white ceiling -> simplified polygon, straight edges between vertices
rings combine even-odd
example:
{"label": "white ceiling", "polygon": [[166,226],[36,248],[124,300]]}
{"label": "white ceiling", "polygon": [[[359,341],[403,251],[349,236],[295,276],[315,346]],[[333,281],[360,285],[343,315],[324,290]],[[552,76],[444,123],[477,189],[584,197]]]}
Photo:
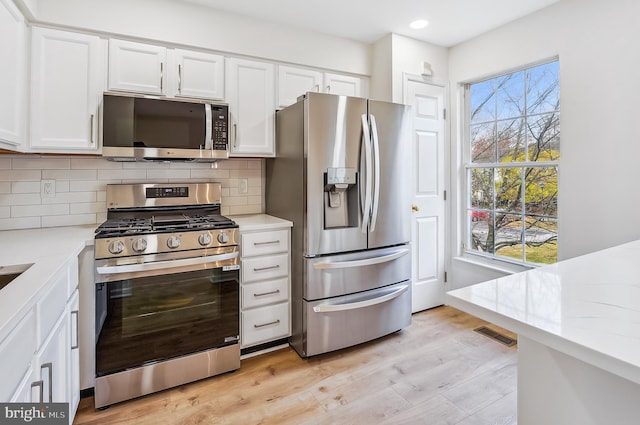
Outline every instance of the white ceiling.
{"label": "white ceiling", "polygon": [[[552,4],[560,0],[321,0],[312,2],[308,0],[178,0],[185,2],[198,4],[221,10],[290,26],[300,27],[310,30],[369,43],[374,42],[389,33],[399,34],[445,47],[454,45]],[[420,30],[413,30],[407,25],[417,19],[427,19],[430,25]]]}

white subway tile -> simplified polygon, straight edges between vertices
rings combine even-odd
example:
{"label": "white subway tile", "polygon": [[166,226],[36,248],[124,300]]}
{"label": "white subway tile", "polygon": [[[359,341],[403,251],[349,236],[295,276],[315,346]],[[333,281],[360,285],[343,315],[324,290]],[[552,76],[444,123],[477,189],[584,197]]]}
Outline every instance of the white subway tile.
{"label": "white subway tile", "polygon": [[97,191],[96,194],[96,201],[99,202],[106,202],[106,190],[102,191]]}
{"label": "white subway tile", "polygon": [[263,213],[261,205],[236,205],[229,207],[229,212],[225,215],[235,215],[252,214],[256,214]]}
{"label": "white subway tile", "polygon": [[10,218],[0,219],[0,230],[26,229],[31,228],[37,228],[41,227],[41,217],[27,217],[25,218]]}
{"label": "white subway tile", "polygon": [[107,213],[105,212],[103,213],[97,213],[96,216],[96,223],[100,224],[106,221],[107,219]]}
{"label": "white subway tile", "polygon": [[102,213],[106,212],[106,202],[94,202],[92,203],[76,203],[70,205],[70,213],[73,214],[98,213]]}
{"label": "white subway tile", "polygon": [[0,170],[0,181],[30,181],[41,180],[42,171],[38,170]]}
{"label": "white subway tile", "polygon": [[[88,181],[70,181],[69,191],[74,192],[102,191],[105,191],[106,189],[107,182],[94,180],[90,180]],[[112,181],[108,183],[119,183],[119,181]]]}
{"label": "white subway tile", "polygon": [[247,196],[247,204],[252,205],[261,205],[262,203],[262,196]]}
{"label": "white subway tile", "polygon": [[220,169],[247,169],[248,165],[247,166],[248,162],[246,159],[228,159],[230,160],[223,161],[219,161],[216,163]]}
{"label": "white subway tile", "polygon": [[68,180],[56,180],[55,183],[56,188],[56,192],[60,193],[61,192],[69,192],[70,190],[70,181]]}
{"label": "white subway tile", "polygon": [[42,169],[42,179],[65,180],[96,180],[97,176],[97,170],[60,170]]}
{"label": "white subway tile", "polygon": [[236,196],[238,197],[228,196],[230,197],[222,198],[222,204],[230,206],[235,205],[244,205],[248,204],[248,200],[246,196]]}
{"label": "white subway tile", "polygon": [[190,176],[190,170],[186,169],[146,169],[146,177],[149,179],[158,179],[156,178],[165,179],[188,179]]}
{"label": "white subway tile", "polygon": [[27,181],[25,182],[13,182],[11,185],[11,193],[40,193],[41,189],[41,181]]}
{"label": "white subway tile", "polygon": [[0,193],[11,193],[11,183],[9,182],[0,182]]}
{"label": "white subway tile", "polygon": [[222,179],[229,178],[229,170],[219,169],[191,169],[191,178],[196,179]]}
{"label": "white subway tile", "polygon": [[51,216],[42,216],[42,227],[49,227],[70,226],[90,224],[96,224],[96,214],[77,214],[75,215]]}
{"label": "white subway tile", "polygon": [[0,194],[0,205],[10,206],[17,205],[31,205],[40,204],[41,200],[40,193],[35,194]]}
{"label": "white subway tile", "polygon": [[119,180],[146,179],[146,169],[119,169],[117,170],[97,170],[97,180]]}
{"label": "white subway tile", "polygon": [[16,218],[21,217],[29,217],[51,215],[68,215],[70,211],[69,204],[45,204],[43,205],[17,206],[11,206],[11,216]]}
{"label": "white subway tile", "polygon": [[70,168],[70,158],[50,157],[31,157],[28,156],[20,158],[14,158],[12,161],[12,169],[28,169],[43,170],[47,169],[66,170]]}
{"label": "white subway tile", "polygon": [[9,218],[11,214],[11,208],[8,206],[0,206],[0,219],[5,218]]}
{"label": "white subway tile", "polygon": [[96,202],[96,192],[67,192],[65,193],[56,193],[56,196],[52,198],[42,198],[42,204],[77,203]]}
{"label": "white subway tile", "polygon": [[168,166],[172,169],[218,169],[217,163],[200,163],[178,162],[171,162]]}
{"label": "white subway tile", "polygon": [[121,162],[116,162],[107,160],[103,158],[71,158],[71,169],[87,169],[91,170],[104,169],[122,169],[123,167]]}
{"label": "white subway tile", "polygon": [[248,168],[251,169],[260,169],[262,170],[264,168],[263,165],[265,161],[264,159],[251,159],[253,160],[248,160]]}
{"label": "white subway tile", "polygon": [[11,169],[11,158],[5,157],[1,158],[0,159],[0,170],[5,169]]}
{"label": "white subway tile", "polygon": [[229,177],[232,178],[257,178],[261,177],[262,173],[260,169],[245,169],[241,170],[229,170]]}

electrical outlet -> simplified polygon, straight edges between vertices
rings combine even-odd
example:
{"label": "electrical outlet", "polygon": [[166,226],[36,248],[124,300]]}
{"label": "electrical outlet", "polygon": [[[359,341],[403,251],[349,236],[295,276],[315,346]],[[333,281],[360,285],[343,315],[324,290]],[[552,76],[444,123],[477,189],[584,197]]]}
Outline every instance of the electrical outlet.
{"label": "electrical outlet", "polygon": [[239,194],[247,194],[248,192],[248,179],[244,178],[240,179],[239,178],[238,190]]}
{"label": "electrical outlet", "polygon": [[56,195],[55,184],[55,180],[42,180],[41,183],[41,198],[54,198]]}

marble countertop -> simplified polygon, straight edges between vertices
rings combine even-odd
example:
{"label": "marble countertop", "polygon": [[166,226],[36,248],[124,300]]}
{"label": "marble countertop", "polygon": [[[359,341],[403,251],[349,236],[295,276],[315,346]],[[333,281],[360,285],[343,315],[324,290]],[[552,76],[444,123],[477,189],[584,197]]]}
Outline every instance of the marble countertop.
{"label": "marble countertop", "polygon": [[640,240],[560,262],[555,264],[447,292],[446,303],[590,364],[640,384]]}
{"label": "marble countertop", "polygon": [[228,216],[239,225],[241,231],[268,230],[285,227],[292,227],[293,223],[287,220],[264,214],[254,214],[250,215]]}

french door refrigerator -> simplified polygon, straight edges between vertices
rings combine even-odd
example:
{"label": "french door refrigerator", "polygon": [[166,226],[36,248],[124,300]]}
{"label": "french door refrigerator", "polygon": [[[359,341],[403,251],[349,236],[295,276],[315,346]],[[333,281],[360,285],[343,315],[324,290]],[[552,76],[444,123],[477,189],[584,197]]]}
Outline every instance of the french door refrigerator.
{"label": "french door refrigerator", "polygon": [[276,157],[266,160],[266,213],[293,221],[292,244],[292,333],[290,344],[303,358],[359,344],[402,329],[411,323],[410,185],[410,122],[409,106],[359,98],[309,92],[294,104],[276,113]]}

